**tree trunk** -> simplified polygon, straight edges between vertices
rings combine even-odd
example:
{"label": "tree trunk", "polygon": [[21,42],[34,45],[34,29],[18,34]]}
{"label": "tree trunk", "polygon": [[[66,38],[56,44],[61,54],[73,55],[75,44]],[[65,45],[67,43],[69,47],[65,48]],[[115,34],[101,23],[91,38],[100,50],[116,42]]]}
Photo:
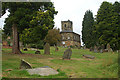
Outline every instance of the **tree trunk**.
{"label": "tree trunk", "polygon": [[21,52],[19,46],[19,35],[17,29],[17,25],[15,24],[14,23],[12,27],[13,35],[13,42],[12,49],[12,53],[17,54],[21,54]]}

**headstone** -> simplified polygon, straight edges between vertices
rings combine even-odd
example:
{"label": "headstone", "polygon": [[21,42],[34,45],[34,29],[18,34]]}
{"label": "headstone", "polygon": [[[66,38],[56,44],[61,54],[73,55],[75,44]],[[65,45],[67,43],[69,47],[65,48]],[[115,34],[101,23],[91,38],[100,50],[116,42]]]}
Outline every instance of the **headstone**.
{"label": "headstone", "polygon": [[93,59],[96,57],[89,55],[83,55],[83,57]]}
{"label": "headstone", "polygon": [[83,49],[86,49],[86,46],[84,44]]}
{"label": "headstone", "polygon": [[57,46],[55,46],[55,51],[58,51],[59,50]]}
{"label": "headstone", "polygon": [[120,53],[120,50],[118,50],[118,53]]}
{"label": "headstone", "polygon": [[29,64],[31,63],[29,63],[23,59],[21,60],[20,69],[32,69],[31,65]]}
{"label": "headstone", "polygon": [[110,48],[110,52],[113,52],[112,48]]}
{"label": "headstone", "polygon": [[94,52],[97,53],[98,51],[98,50],[97,46],[94,46]]}
{"label": "headstone", "polygon": [[120,53],[120,50],[117,50],[117,53]]}
{"label": "headstone", "polygon": [[36,51],[35,54],[41,54],[41,52],[40,51]]}
{"label": "headstone", "polygon": [[95,50],[91,47],[90,46],[90,51],[94,51]]}
{"label": "headstone", "polygon": [[108,52],[111,52],[110,44],[108,42],[107,47]]}
{"label": "headstone", "polygon": [[100,49],[100,53],[103,53],[103,49]]}
{"label": "headstone", "polygon": [[63,58],[64,59],[71,59],[72,52],[71,48],[68,48],[68,49],[64,51]]}
{"label": "headstone", "polygon": [[100,46],[100,53],[103,53],[104,52],[104,48],[105,48],[103,44]]}
{"label": "headstone", "polygon": [[44,47],[44,54],[50,54],[50,47],[49,43],[46,43]]}
{"label": "headstone", "polygon": [[104,49],[103,52],[108,52],[108,49]]}

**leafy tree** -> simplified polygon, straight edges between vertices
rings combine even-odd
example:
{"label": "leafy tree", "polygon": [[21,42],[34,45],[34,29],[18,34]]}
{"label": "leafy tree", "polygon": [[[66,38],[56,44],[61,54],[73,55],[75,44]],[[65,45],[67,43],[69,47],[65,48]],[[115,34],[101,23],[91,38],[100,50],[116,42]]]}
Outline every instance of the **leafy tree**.
{"label": "leafy tree", "polygon": [[37,48],[37,44],[39,47],[39,45],[43,45],[43,40],[47,34],[48,32],[48,30],[53,29],[54,25],[54,20],[53,22],[54,16],[56,13],[57,15],[57,10],[56,12],[53,6],[53,4],[49,3],[51,4],[47,4],[50,6],[46,6],[43,10],[37,11],[35,16],[33,16],[32,20],[30,22],[30,28],[26,28],[22,33],[24,33],[20,35],[21,37],[21,41],[23,41],[25,45],[26,44],[35,44]]}
{"label": "leafy tree", "polygon": [[94,41],[93,36],[94,22],[93,13],[89,10],[88,9],[85,13],[82,24],[83,28],[82,26],[82,40],[86,46],[88,48],[89,48],[94,45],[94,43],[93,39]]}
{"label": "leafy tree", "polygon": [[58,29],[54,28],[56,29],[49,30],[48,33],[45,38],[44,41],[50,44],[51,45],[57,45],[57,42],[58,44],[61,40],[61,35]]}
{"label": "leafy tree", "polygon": [[120,39],[118,35],[119,31],[120,31],[119,26],[119,10],[115,9],[119,7],[120,7],[120,4],[117,2],[116,2],[113,4],[112,4],[108,2],[104,1],[101,5],[97,13],[96,22],[97,20],[96,28],[96,32],[98,35],[98,41],[100,45],[102,44],[107,45],[108,42],[114,50],[118,49],[118,44],[119,46],[118,42]]}
{"label": "leafy tree", "polygon": [[[21,2],[17,3],[18,2],[8,2],[10,3],[6,2],[8,3],[3,3],[3,7],[2,5],[3,10],[3,14],[6,12],[4,11],[8,9],[10,13],[10,14],[6,20],[5,21],[4,32],[8,35],[12,35],[11,33],[13,33],[13,49],[12,48],[13,53],[19,54],[20,53],[21,53],[19,49],[19,34],[23,34],[21,33],[25,30],[23,29],[28,29],[32,27],[36,27],[35,26],[31,26],[30,21],[33,20],[33,16],[35,16],[36,18],[37,12],[38,11],[45,11],[49,9],[50,8],[54,8],[52,3],[51,2],[47,3],[43,2],[41,3],[33,2],[35,3],[27,2],[23,2],[25,3]],[[37,24],[39,23],[35,23],[33,24]],[[43,26],[42,26],[43,28],[45,27]]]}

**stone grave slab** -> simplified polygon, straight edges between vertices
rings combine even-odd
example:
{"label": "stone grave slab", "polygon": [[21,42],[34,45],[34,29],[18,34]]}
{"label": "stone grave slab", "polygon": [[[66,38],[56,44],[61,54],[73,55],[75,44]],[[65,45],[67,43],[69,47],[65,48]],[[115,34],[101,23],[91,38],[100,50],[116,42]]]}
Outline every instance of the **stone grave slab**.
{"label": "stone grave slab", "polygon": [[89,55],[83,55],[83,57],[93,59],[96,57]]}
{"label": "stone grave slab", "polygon": [[36,51],[35,54],[41,54],[41,52],[40,51]]}
{"label": "stone grave slab", "polygon": [[41,68],[28,69],[26,69],[30,75],[37,74],[43,76],[55,75],[59,73],[55,70],[49,67],[39,67]]}

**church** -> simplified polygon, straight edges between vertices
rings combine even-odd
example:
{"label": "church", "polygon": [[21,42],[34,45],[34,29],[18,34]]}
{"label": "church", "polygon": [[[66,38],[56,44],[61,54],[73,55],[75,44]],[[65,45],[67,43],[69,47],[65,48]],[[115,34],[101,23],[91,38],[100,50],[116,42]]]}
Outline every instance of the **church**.
{"label": "church", "polygon": [[68,20],[69,21],[61,21],[61,25],[62,31],[60,33],[62,37],[61,41],[62,39],[61,44],[61,45],[66,47],[70,46],[79,47],[81,46],[80,37],[80,35],[74,32],[73,31],[73,25],[72,21]]}

